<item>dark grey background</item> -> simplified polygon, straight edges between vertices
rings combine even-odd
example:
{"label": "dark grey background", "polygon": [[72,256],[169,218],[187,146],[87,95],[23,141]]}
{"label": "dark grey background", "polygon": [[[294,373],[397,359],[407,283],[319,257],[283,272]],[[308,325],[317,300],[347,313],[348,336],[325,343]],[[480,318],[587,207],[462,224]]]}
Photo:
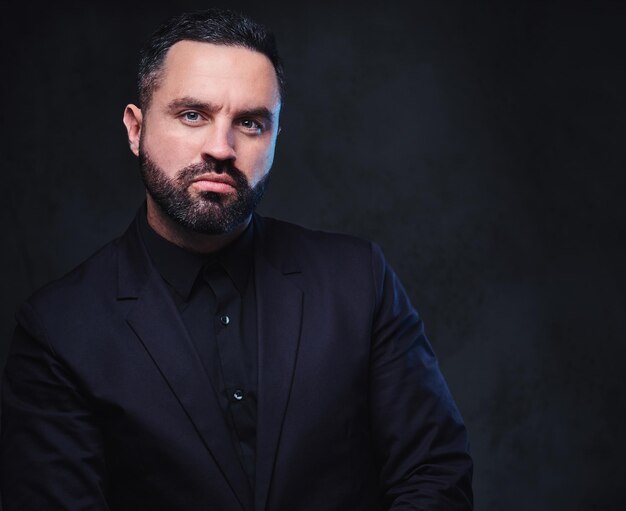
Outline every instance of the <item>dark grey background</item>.
{"label": "dark grey background", "polygon": [[[447,1],[274,3],[233,1],[214,5],[239,7],[273,27],[281,47],[289,81],[273,178],[261,212],[317,228],[351,233],[378,241],[425,319],[429,336],[469,428],[475,460],[476,508],[484,511],[620,510],[624,508],[625,325],[624,221],[626,106],[625,38],[626,18],[623,2],[451,2]],[[2,200],[3,272],[0,357],[5,358],[17,304],[40,285],[64,273],[127,227],[144,193],[121,121],[124,105],[135,99],[134,80],[138,47],[159,22],[181,10],[211,5],[203,2],[150,2],[55,4],[42,10],[25,1],[5,8],[1,21]]]}

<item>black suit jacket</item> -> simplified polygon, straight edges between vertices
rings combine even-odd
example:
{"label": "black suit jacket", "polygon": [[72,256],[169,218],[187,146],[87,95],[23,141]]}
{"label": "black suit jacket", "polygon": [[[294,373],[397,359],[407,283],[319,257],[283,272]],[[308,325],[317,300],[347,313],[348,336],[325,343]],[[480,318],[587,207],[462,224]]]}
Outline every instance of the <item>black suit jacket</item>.
{"label": "black suit jacket", "polygon": [[0,474],[4,510],[76,510],[359,511],[388,509],[471,510],[471,466],[465,429],[424,334],[422,323],[377,245],[351,237],[311,231],[286,223],[255,216],[256,243],[254,261],[258,308],[258,403],[256,487],[252,489],[240,464],[215,393],[161,277],[151,263],[138,234],[137,221],[125,233],[66,276],[35,293],[18,311],[18,325],[4,374]]}

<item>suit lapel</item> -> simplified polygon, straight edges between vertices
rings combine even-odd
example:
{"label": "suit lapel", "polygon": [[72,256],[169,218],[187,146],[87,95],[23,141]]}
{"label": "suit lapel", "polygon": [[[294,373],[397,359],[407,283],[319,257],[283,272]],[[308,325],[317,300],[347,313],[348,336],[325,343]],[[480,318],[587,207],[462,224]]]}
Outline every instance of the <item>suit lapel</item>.
{"label": "suit lapel", "polygon": [[[276,253],[271,246],[271,240],[262,229],[257,229],[264,243],[257,243],[255,262],[255,281],[257,301],[258,349],[258,393],[255,510],[260,511],[265,509],[269,493],[284,417],[290,396],[300,337],[302,315],[303,293],[291,280],[290,274],[301,273],[288,263],[271,259],[276,259]],[[257,219],[257,227],[263,221]]]}
{"label": "suit lapel", "polygon": [[[122,246],[120,252],[120,274],[119,296],[125,298],[136,296],[137,300],[126,319],[151,357],[189,417],[205,445],[222,471],[243,509],[251,509],[252,497],[246,474],[240,464],[212,384],[205,372],[192,340],[189,336],[161,278],[153,267],[136,233],[129,232],[126,237],[127,250]],[[135,275],[122,283],[122,278],[131,274]],[[128,266],[135,266],[136,273]]]}

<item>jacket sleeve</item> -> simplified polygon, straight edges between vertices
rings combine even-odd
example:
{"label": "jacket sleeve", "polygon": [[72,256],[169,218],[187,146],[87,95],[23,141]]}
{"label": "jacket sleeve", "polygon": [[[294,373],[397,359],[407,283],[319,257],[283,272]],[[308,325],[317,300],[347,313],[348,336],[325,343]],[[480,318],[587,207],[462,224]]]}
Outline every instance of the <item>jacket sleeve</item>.
{"label": "jacket sleeve", "polygon": [[4,511],[25,510],[108,510],[105,497],[103,442],[94,411],[70,370],[57,356],[47,341],[45,330],[32,307],[26,302],[17,313],[18,322],[2,380],[2,428],[0,442],[0,488]]}
{"label": "jacket sleeve", "polygon": [[389,510],[468,511],[474,508],[471,483],[472,467],[467,435],[463,421],[440,370],[434,353],[425,335],[422,320],[412,306],[399,280],[385,261],[379,248],[373,244],[372,257],[377,304],[373,322],[370,370],[370,414],[377,456],[381,469],[381,480],[386,504]]}

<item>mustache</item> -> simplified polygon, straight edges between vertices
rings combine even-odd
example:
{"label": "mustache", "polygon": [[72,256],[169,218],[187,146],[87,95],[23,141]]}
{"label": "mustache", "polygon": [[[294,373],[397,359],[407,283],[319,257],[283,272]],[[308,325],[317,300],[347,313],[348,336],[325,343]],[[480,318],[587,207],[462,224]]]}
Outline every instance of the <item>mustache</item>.
{"label": "mustache", "polygon": [[218,160],[208,156],[203,162],[190,165],[181,169],[176,176],[176,180],[184,184],[188,184],[197,177],[201,175],[210,173],[221,174],[225,174],[231,177],[235,182],[237,189],[250,187],[248,181],[244,173],[235,166],[231,160]]}

